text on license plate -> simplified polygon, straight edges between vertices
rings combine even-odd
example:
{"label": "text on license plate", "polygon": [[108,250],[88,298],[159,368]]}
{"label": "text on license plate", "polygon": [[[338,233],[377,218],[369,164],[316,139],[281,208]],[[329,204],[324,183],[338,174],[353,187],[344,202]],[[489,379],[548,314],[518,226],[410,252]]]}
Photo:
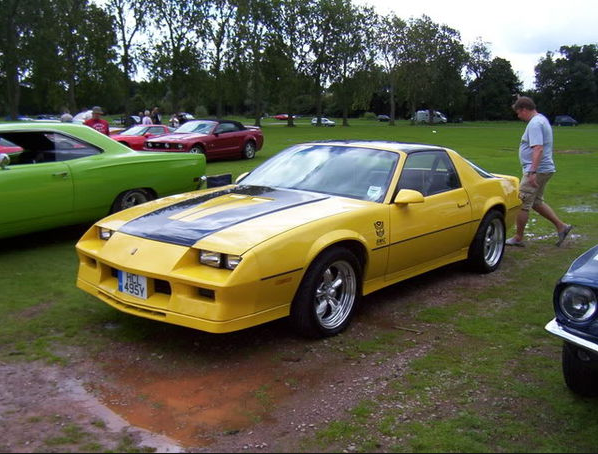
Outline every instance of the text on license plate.
{"label": "text on license plate", "polygon": [[120,292],[128,294],[143,299],[147,299],[147,277],[138,275],[118,270],[118,288]]}

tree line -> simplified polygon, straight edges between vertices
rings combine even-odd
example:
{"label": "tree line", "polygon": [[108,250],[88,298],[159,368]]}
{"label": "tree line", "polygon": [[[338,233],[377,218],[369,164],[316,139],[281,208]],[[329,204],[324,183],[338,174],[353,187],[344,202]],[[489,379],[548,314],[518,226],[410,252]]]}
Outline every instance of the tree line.
{"label": "tree line", "polygon": [[[462,42],[459,31],[423,16],[406,20],[393,13],[378,15],[371,7],[355,5],[349,0],[83,0],[0,0],[0,90],[0,113],[16,119],[19,114],[51,113],[67,108],[73,113],[97,103],[110,113],[134,113],[152,106],[160,106],[163,112],[187,111],[200,116],[244,115],[253,118],[258,126],[264,113],[285,113],[336,116],[348,125],[348,118],[368,112],[383,113],[394,119],[407,118],[418,109],[441,109],[450,119],[485,120],[514,119],[510,106],[517,94],[522,94],[522,84],[508,60],[491,56],[490,45],[481,38],[467,45]],[[536,65],[536,90],[525,93],[537,99],[541,111],[551,116],[565,113],[575,115],[579,121],[598,121],[598,50],[595,44],[562,47],[557,51],[549,51]]]}

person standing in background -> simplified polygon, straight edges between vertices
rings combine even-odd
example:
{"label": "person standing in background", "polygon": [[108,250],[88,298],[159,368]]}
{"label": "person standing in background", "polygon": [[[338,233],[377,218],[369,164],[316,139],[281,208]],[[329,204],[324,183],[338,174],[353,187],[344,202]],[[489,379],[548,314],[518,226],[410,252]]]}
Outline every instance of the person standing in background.
{"label": "person standing in background", "polygon": [[159,108],[157,106],[153,108],[150,118],[151,117],[152,124],[161,124],[161,116],[159,112]]}
{"label": "person standing in background", "polygon": [[143,125],[150,125],[152,124],[152,120],[150,117],[150,111],[148,110],[146,110],[143,117],[142,122]]}
{"label": "person standing in background", "polygon": [[63,122],[72,122],[73,118],[73,117],[70,113],[69,109],[64,108],[63,113],[60,118],[60,121]]}
{"label": "person standing in background", "polygon": [[522,201],[522,205],[516,219],[516,232],[514,236],[506,240],[506,245],[523,247],[525,245],[523,241],[524,233],[529,217],[529,212],[532,208],[542,216],[554,224],[557,231],[557,238],[556,246],[560,246],[571,230],[572,226],[561,221],[550,206],[542,200],[546,185],[556,170],[553,158],[553,136],[551,126],[545,116],[537,112],[535,102],[530,97],[519,97],[512,107],[519,119],[528,123],[521,139],[519,150],[519,158],[523,171],[523,176],[520,183],[519,196]]}
{"label": "person standing in background", "polygon": [[109,136],[110,132],[109,131],[109,125],[107,121],[101,118],[104,113],[100,106],[94,106],[92,110],[92,117],[84,122],[85,125],[91,127],[99,132]]}

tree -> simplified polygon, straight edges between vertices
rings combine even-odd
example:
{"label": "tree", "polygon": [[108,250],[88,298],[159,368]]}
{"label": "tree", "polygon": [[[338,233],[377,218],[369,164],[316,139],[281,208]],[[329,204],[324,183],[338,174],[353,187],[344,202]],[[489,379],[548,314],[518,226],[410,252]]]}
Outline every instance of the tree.
{"label": "tree", "polygon": [[378,45],[377,47],[384,72],[387,80],[390,105],[390,118],[389,125],[394,127],[396,114],[396,102],[395,98],[400,66],[405,57],[405,43],[404,39],[407,25],[405,21],[393,14],[390,14],[379,18],[376,36]]}
{"label": "tree", "polygon": [[0,0],[1,21],[0,42],[1,70],[5,78],[6,84],[6,101],[10,117],[16,119],[19,113],[20,91],[21,78],[27,70],[27,66],[30,60],[25,53],[26,42],[33,32],[31,17],[37,11],[35,2],[31,0]]}
{"label": "tree", "polygon": [[405,54],[404,62],[401,67],[401,81],[405,86],[412,113],[420,106],[425,106],[431,111],[437,106],[442,105],[449,108],[460,101],[464,86],[461,74],[463,68],[466,63],[466,52],[460,40],[459,32],[445,25],[439,25],[435,23],[425,15],[420,18],[410,20],[406,29]]}
{"label": "tree", "polygon": [[309,8],[312,2],[301,0],[281,0],[273,5],[275,15],[273,23],[274,27],[273,44],[271,48],[272,55],[270,59],[273,69],[276,73],[271,76],[270,80],[275,88],[275,92],[281,99],[280,103],[284,106],[284,111],[288,112],[287,126],[294,126],[293,114],[297,112],[296,101],[302,80],[301,75],[307,63],[306,47],[308,40]]}
{"label": "tree", "polygon": [[208,12],[208,19],[206,22],[206,31],[208,44],[207,53],[209,72],[214,81],[215,88],[213,92],[216,100],[216,114],[217,118],[223,117],[223,96],[224,90],[223,86],[224,70],[227,52],[233,52],[230,48],[232,22],[236,14],[236,6],[228,0],[214,0]]}
{"label": "tree", "polygon": [[173,110],[178,111],[186,98],[190,96],[189,90],[192,84],[185,84],[188,75],[199,68],[202,55],[202,48],[200,44],[205,36],[205,29],[204,24],[207,20],[209,3],[201,0],[184,1],[176,0],[149,0],[149,6],[153,10],[152,21],[155,32],[151,44],[146,45],[143,53],[146,66],[150,73],[150,77],[168,81],[170,100]]}
{"label": "tree", "polygon": [[264,112],[264,96],[265,88],[263,76],[265,63],[266,47],[271,39],[273,17],[273,11],[269,0],[236,0],[237,7],[236,26],[237,32],[236,37],[238,53],[237,58],[239,62],[249,68],[250,73],[249,90],[254,118],[254,124],[258,127],[261,123],[261,118]]}
{"label": "tree", "polygon": [[539,93],[538,100],[545,113],[552,115],[567,113],[575,116],[578,120],[585,121],[598,119],[598,110],[596,106],[598,102],[598,47],[592,44],[581,46],[562,46],[556,54],[561,56],[554,59],[555,53],[547,52],[546,57],[541,59],[535,68],[536,76],[536,87]]}
{"label": "tree", "polygon": [[305,67],[306,74],[313,79],[315,94],[315,103],[318,126],[321,126],[323,95],[324,91],[331,79],[334,67],[337,63],[336,57],[331,50],[335,45],[337,34],[341,28],[339,11],[343,9],[348,0],[313,0],[310,7],[308,21],[309,27],[307,31],[308,41],[307,45],[308,55]]}
{"label": "tree", "polygon": [[141,0],[107,0],[105,12],[114,11],[116,34],[121,53],[120,58],[120,64],[122,69],[125,95],[124,104],[125,113],[129,114],[131,110],[132,84],[132,77],[136,67],[137,60],[135,38],[146,28],[146,16],[149,10],[147,1]]}
{"label": "tree", "polygon": [[330,44],[330,53],[336,56],[336,64],[331,67],[330,76],[334,90],[342,111],[343,126],[348,126],[348,117],[350,108],[368,107],[373,90],[369,86],[366,71],[373,66],[375,52],[371,38],[374,34],[375,15],[372,9],[368,7],[355,7],[351,1],[337,3],[337,28],[334,41]]}
{"label": "tree", "polygon": [[522,84],[514,72],[509,61],[496,57],[483,69],[478,78],[473,81],[469,84],[470,96],[470,105],[476,103],[472,108],[476,118],[487,120],[504,120],[513,118],[513,114],[511,106],[516,95],[521,92]]}

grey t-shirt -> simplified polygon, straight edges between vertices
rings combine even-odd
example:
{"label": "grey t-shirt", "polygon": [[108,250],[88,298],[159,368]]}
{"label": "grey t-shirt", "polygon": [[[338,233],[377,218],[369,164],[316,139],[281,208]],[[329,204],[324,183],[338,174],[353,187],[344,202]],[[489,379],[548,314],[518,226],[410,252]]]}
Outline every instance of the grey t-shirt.
{"label": "grey t-shirt", "polygon": [[533,146],[539,145],[543,145],[543,153],[538,168],[535,170],[540,173],[551,173],[556,171],[553,159],[553,137],[551,125],[543,114],[537,114],[529,121],[521,139],[519,151],[519,157],[524,173],[530,170],[533,157]]}

